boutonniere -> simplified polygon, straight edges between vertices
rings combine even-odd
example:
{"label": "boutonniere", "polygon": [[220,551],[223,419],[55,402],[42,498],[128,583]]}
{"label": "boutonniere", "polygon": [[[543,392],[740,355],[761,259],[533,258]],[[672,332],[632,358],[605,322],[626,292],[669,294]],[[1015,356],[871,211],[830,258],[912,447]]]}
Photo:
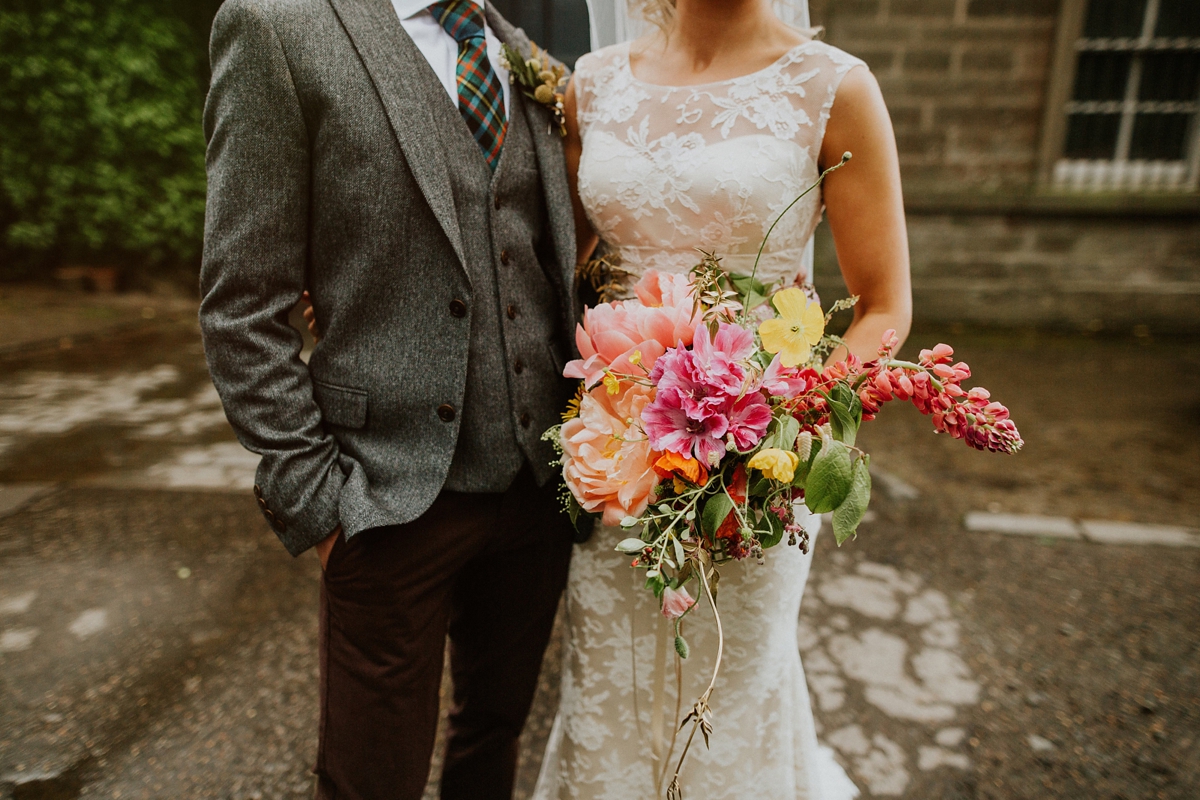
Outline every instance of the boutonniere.
{"label": "boutonniere", "polygon": [[521,85],[524,95],[551,111],[561,136],[566,136],[566,120],[564,106],[564,95],[560,90],[566,82],[566,69],[560,64],[552,64],[547,53],[531,42],[532,58],[526,59],[515,49],[506,44],[502,44],[502,52],[510,74],[510,83]]}

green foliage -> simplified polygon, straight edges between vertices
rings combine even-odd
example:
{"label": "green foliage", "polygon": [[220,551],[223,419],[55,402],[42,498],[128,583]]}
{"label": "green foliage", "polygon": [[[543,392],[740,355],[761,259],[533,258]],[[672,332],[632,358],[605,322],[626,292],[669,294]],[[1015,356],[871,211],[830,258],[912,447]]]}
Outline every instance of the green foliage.
{"label": "green foliage", "polygon": [[831,512],[843,503],[852,488],[852,464],[849,448],[834,439],[823,446],[814,459],[805,487],[805,499],[807,507],[814,513],[821,514]]}
{"label": "green foliage", "polygon": [[187,263],[197,256],[202,238],[205,196],[204,145],[201,123],[205,68],[197,21],[191,27],[160,4],[127,0],[51,0],[44,2],[9,2],[0,14],[0,247],[27,264],[84,263]]}
{"label": "green foliage", "polygon": [[715,537],[718,530],[728,516],[733,510],[733,502],[726,493],[720,492],[709,499],[704,506],[701,517],[702,529],[711,537]]}
{"label": "green foliage", "polygon": [[864,456],[854,462],[850,491],[840,506],[834,510],[832,520],[835,537],[839,546],[850,538],[856,536],[857,529],[867,510],[870,500],[872,484],[869,469],[869,459]]}

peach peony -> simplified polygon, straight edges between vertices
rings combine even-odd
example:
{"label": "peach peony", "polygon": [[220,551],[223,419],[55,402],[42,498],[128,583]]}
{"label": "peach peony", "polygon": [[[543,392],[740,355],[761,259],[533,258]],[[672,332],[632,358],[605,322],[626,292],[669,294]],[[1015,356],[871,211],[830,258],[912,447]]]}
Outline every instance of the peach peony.
{"label": "peach peony", "polygon": [[577,327],[576,343],[582,358],[569,362],[563,376],[583,380],[590,388],[602,379],[606,370],[624,374],[642,374],[643,369],[648,371],[667,348],[682,344],[690,346],[698,320],[693,318],[694,305],[688,276],[648,271],[634,288],[638,298],[604,304],[586,310],[582,324]]}
{"label": "peach peony", "polygon": [[611,396],[602,389],[583,395],[579,416],[563,425],[561,434],[564,451],[564,477],[566,484],[586,511],[603,514],[603,524],[615,526],[626,516],[640,516],[648,506],[652,491],[660,480],[653,469],[656,458],[643,432],[632,421],[640,419],[642,410],[651,401],[653,389],[638,385],[627,385],[619,395]]}

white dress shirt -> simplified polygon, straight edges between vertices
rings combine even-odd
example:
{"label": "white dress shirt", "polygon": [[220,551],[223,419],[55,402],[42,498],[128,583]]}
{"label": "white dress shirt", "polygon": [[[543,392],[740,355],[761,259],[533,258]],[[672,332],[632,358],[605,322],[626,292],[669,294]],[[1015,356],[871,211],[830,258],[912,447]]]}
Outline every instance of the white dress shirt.
{"label": "white dress shirt", "polygon": [[[456,76],[459,45],[434,17],[428,9],[431,0],[390,0],[404,28],[428,62],[457,107],[458,99]],[[509,72],[501,53],[501,43],[485,20],[485,33],[488,58],[502,85],[504,109],[507,118],[510,103]],[[481,3],[472,2],[482,8]]]}

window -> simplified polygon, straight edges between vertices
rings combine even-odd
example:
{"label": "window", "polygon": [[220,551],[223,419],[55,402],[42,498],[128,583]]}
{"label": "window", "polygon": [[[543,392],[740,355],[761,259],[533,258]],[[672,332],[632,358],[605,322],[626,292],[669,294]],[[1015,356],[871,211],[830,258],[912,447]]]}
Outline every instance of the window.
{"label": "window", "polygon": [[494,4],[510,23],[524,29],[533,40],[544,46],[557,58],[573,67],[575,60],[589,50],[589,21],[586,0],[494,0]]}
{"label": "window", "polygon": [[1200,0],[1076,0],[1065,3],[1059,38],[1058,66],[1050,100],[1047,136],[1054,136],[1052,153],[1043,157],[1043,176],[1057,189],[1077,191],[1195,191],[1197,184],[1200,131]]}

